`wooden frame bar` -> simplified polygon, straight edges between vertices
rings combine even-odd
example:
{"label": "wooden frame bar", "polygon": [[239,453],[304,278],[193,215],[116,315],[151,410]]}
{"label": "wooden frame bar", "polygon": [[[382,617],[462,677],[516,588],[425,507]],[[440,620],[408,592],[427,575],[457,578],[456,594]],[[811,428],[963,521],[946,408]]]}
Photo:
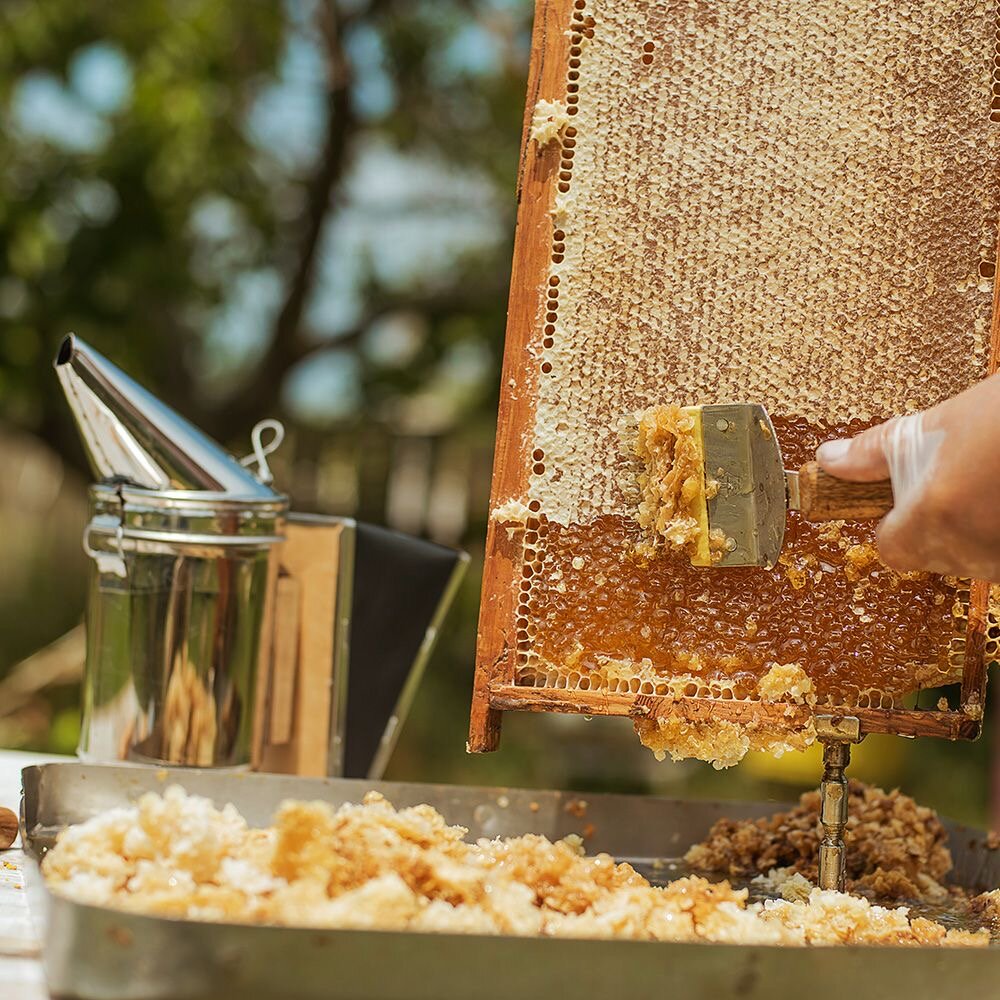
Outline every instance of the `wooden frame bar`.
{"label": "wooden frame bar", "polygon": [[953,739],[975,739],[979,734],[981,721],[959,711],[944,711],[860,708],[842,709],[763,702],[685,697],[677,699],[645,694],[616,694],[597,691],[569,692],[556,689],[498,685],[491,689],[491,704],[495,710],[508,711],[553,712],[645,718],[654,718],[677,714],[691,722],[722,720],[741,723],[753,722],[786,727],[800,727],[807,724],[811,716],[837,714],[859,718],[861,734],[889,732],[908,737],[931,736]]}
{"label": "wooden frame bar", "polygon": [[[572,12],[572,0],[537,0],[534,24],[517,187],[518,211],[502,377],[502,384],[513,388],[502,396],[498,418],[497,439],[491,495],[491,509],[508,497],[525,492],[530,467],[526,431],[531,419],[530,403],[538,376],[536,366],[525,366],[522,359],[532,337],[537,335],[545,304],[544,283],[549,263],[552,223],[550,212],[554,191],[552,181],[559,169],[560,155],[557,143],[541,148],[530,139],[532,112],[539,99],[565,98],[565,75],[570,43],[566,30]],[[490,685],[495,682],[513,684],[516,653],[504,628],[513,617],[520,566],[518,545],[491,519],[487,531],[484,583],[477,641],[477,658],[468,747],[472,753],[496,750],[500,734],[500,712],[491,705]]]}

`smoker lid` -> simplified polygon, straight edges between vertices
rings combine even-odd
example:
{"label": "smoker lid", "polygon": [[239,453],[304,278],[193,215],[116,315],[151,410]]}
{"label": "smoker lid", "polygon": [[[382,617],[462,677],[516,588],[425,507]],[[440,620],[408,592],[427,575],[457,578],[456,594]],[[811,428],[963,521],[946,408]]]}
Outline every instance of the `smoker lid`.
{"label": "smoker lid", "polygon": [[288,497],[273,493],[269,498],[250,500],[216,492],[146,490],[115,482],[99,482],[89,488],[90,516],[87,545],[97,548],[116,547],[122,539],[153,543],[212,545],[236,545],[265,546],[283,540]]}
{"label": "smoker lid", "polygon": [[128,483],[136,487],[169,493],[194,491],[251,502],[274,500],[280,496],[212,439],[149,392],[100,353],[71,333],[62,341],[54,365],[77,424],[95,474],[102,480]]}

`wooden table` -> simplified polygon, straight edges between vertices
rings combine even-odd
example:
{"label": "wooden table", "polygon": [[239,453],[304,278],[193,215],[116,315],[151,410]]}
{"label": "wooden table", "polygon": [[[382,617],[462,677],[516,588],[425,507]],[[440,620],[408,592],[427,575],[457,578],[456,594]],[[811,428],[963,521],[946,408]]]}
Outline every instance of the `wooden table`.
{"label": "wooden table", "polygon": [[[40,961],[41,938],[29,912],[24,885],[24,855],[17,840],[10,850],[0,852],[0,996],[5,1000],[48,1000],[49,994],[45,984]],[[69,759],[44,755],[0,750],[0,804],[17,811],[20,803],[20,772],[23,767],[44,762]]]}

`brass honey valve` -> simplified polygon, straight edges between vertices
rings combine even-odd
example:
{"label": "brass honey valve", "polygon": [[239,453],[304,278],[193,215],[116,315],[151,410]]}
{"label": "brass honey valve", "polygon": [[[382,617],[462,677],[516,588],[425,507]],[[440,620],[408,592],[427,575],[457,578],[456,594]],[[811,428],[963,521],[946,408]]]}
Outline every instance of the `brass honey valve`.
{"label": "brass honey valve", "polygon": [[823,753],[824,772],[820,788],[820,818],[823,834],[819,850],[819,888],[844,891],[846,852],[844,833],[848,817],[848,788],[845,770],[850,761],[850,744],[846,742],[831,741],[824,742]]}
{"label": "brass honey valve", "polygon": [[844,891],[846,874],[846,850],[844,836],[848,818],[848,785],[845,771],[850,761],[850,745],[863,739],[859,718],[851,716],[818,715],[815,719],[817,735],[823,744],[823,773],[820,789],[820,820],[822,828],[822,838],[819,850],[819,873],[818,880],[820,888]]}

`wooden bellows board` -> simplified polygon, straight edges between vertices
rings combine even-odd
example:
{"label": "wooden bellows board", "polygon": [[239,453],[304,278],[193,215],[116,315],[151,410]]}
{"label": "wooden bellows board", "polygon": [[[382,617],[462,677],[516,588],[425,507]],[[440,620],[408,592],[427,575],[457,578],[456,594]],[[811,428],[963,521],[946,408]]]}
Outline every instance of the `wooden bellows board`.
{"label": "wooden bellows board", "polygon": [[[998,335],[995,283],[1000,186],[1000,88],[997,5],[965,0],[914,5],[828,0],[804,6],[773,0],[719,4],[701,0],[537,0],[518,190],[519,205],[469,745],[474,752],[497,747],[503,710],[565,711],[707,726],[721,721],[782,732],[808,732],[815,714],[856,716],[863,731],[973,739],[980,732],[987,661],[997,640],[988,635],[989,588],[985,583],[896,575],[878,561],[871,525],[811,525],[791,513],[783,561],[772,571],[694,569],[676,552],[650,550],[637,518],[636,414],[656,405],[746,401],[764,404],[773,417],[788,468],[809,460],[819,442],[940,401],[996,370]],[[913,707],[915,691],[960,683],[951,706]],[[807,675],[808,696],[767,685],[783,671]]]}
{"label": "wooden bellows board", "polygon": [[338,518],[291,514],[286,525],[286,536],[269,590],[274,609],[268,608],[262,643],[254,725],[253,766],[255,770],[315,777],[342,774],[348,662],[344,604],[350,605],[354,565],[354,523]]}

